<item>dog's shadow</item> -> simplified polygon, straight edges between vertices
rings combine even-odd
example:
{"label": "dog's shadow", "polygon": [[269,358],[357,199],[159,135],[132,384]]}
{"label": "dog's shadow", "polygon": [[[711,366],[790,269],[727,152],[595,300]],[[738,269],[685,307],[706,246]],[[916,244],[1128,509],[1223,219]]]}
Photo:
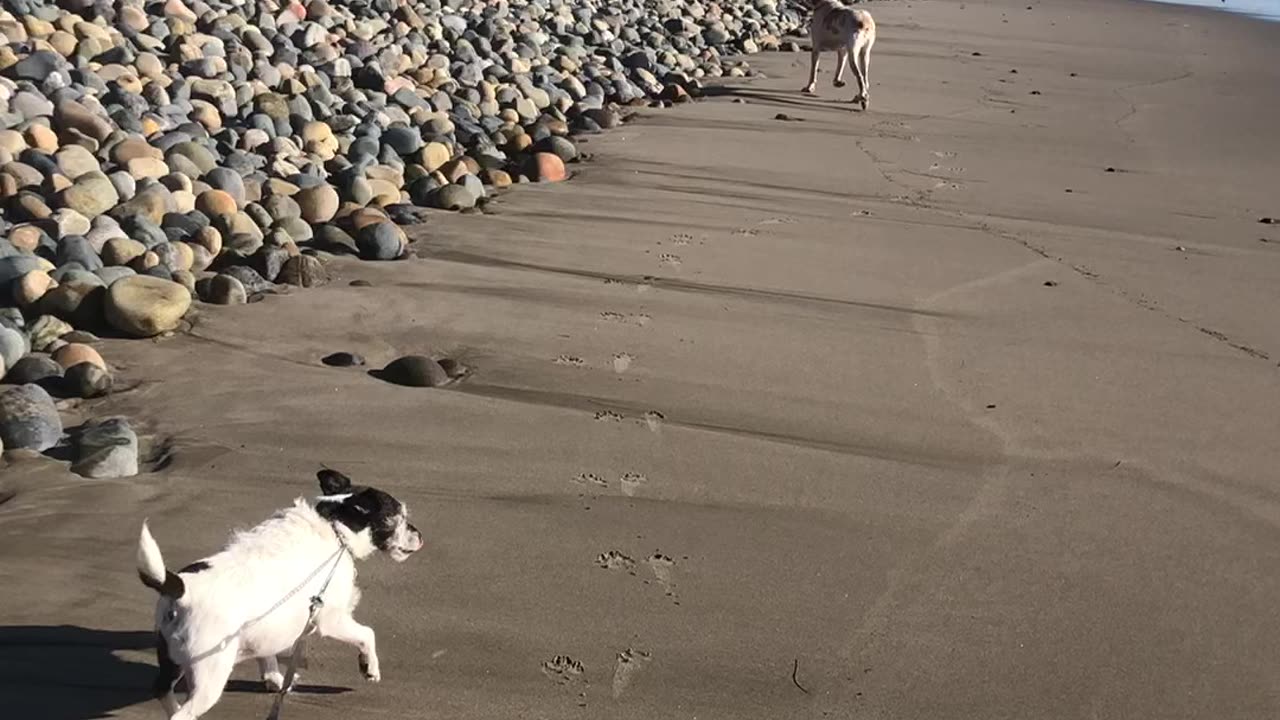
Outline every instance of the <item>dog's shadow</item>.
{"label": "dog's shadow", "polygon": [[155,633],[101,630],[69,625],[56,626],[0,626],[0,707],[6,717],[57,720],[87,720],[109,717],[112,711],[150,699],[155,667],[151,664],[123,659],[117,654],[123,651],[143,651],[154,647]]}
{"label": "dog's shadow", "polygon": [[[51,626],[30,625],[26,626],[0,626],[0,716],[8,718],[39,718],[43,720],[91,720],[112,717],[115,711],[140,703],[153,701],[151,686],[157,670],[151,659],[156,635],[149,631],[102,630],[71,625]],[[232,680],[226,691],[262,693],[265,712],[267,696],[260,682]],[[349,692],[351,688],[299,685],[293,692],[309,694],[336,694]],[[147,661],[130,660],[121,655],[140,651],[146,652]]]}

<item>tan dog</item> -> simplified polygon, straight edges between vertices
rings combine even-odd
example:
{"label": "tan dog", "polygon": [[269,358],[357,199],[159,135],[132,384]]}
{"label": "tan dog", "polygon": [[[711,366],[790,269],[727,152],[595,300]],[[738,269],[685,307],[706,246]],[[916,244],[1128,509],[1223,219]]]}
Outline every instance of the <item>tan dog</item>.
{"label": "tan dog", "polygon": [[814,0],[812,17],[810,21],[811,57],[811,67],[809,80],[802,92],[811,94],[815,92],[820,52],[833,50],[837,52],[838,66],[833,84],[838,88],[845,86],[843,76],[851,54],[853,58],[853,67],[860,91],[852,102],[860,102],[862,109],[866,110],[869,104],[869,66],[871,49],[875,42],[876,30],[875,23],[870,14],[864,10],[847,7],[837,0]]}

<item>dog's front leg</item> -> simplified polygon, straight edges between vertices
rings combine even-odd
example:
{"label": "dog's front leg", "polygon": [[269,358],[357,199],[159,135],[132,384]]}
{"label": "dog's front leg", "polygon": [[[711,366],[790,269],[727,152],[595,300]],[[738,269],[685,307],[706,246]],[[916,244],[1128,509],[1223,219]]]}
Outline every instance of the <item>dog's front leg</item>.
{"label": "dog's front leg", "polygon": [[353,645],[359,649],[360,655],[359,660],[361,673],[369,681],[377,683],[380,679],[380,665],[376,652],[374,631],[369,627],[361,624],[347,613],[322,613],[317,624],[317,629],[321,636],[335,639]]}
{"label": "dog's front leg", "polygon": [[283,689],[284,681],[284,677],[280,670],[277,658],[274,656],[260,657],[257,660],[260,672],[260,676],[264,683],[268,692],[278,692]]}
{"label": "dog's front leg", "polygon": [[803,93],[810,94],[815,92],[820,54],[816,40],[813,40],[813,48],[811,52],[811,66],[808,83],[802,90]]}

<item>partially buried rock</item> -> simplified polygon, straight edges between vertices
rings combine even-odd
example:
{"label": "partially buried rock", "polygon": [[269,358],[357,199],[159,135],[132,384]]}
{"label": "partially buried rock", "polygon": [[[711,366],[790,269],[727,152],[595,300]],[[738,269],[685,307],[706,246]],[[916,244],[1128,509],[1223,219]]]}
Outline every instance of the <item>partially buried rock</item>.
{"label": "partially buried rock", "polygon": [[105,316],[108,323],[120,332],[139,337],[150,337],[175,329],[190,306],[191,296],[187,288],[176,282],[145,275],[137,275],[119,279],[108,288],[105,305]]}
{"label": "partially buried rock", "polygon": [[336,352],[322,358],[321,362],[327,366],[336,367],[346,367],[361,366],[365,364],[365,359],[359,354],[347,352]]}
{"label": "partially buried rock", "polygon": [[401,230],[391,222],[377,222],[362,227],[357,236],[356,241],[360,257],[367,260],[394,260],[402,255],[404,248]]}
{"label": "partially buried rock", "polygon": [[428,357],[417,355],[410,355],[396,359],[390,363],[376,375],[380,379],[398,385],[414,387],[437,387],[447,384],[450,380],[449,375],[439,363]]}
{"label": "partially buried rock", "polygon": [[44,388],[34,384],[0,387],[0,443],[6,450],[27,449],[43,452],[55,446],[62,437],[63,428],[57,409],[52,398]]}
{"label": "partially buried rock", "polygon": [[458,211],[474,207],[477,199],[468,188],[458,184],[450,184],[438,188],[428,197],[428,201],[431,206],[440,209]]}
{"label": "partially buried rock", "polygon": [[559,156],[548,152],[540,152],[533,155],[527,165],[526,174],[530,178],[539,182],[560,182],[567,178],[567,173],[564,162]]}
{"label": "partially buried rock", "polygon": [[197,283],[197,291],[202,300],[211,304],[224,305],[246,304],[248,296],[245,286],[236,278],[222,273],[206,280],[202,280]]}
{"label": "partially buried rock", "polygon": [[324,266],[318,259],[309,255],[301,254],[290,258],[285,262],[277,278],[277,282],[304,287],[315,287],[326,284],[329,279]]}
{"label": "partially buried rock", "polygon": [[78,434],[75,441],[76,459],[71,468],[73,472],[88,478],[111,478],[130,477],[138,474],[138,439],[125,418],[113,417],[87,423]]}
{"label": "partially buried rock", "polygon": [[113,381],[109,372],[103,368],[91,362],[82,362],[66,369],[63,380],[63,385],[67,393],[76,397],[89,399],[102,396],[110,392],[112,387]]}

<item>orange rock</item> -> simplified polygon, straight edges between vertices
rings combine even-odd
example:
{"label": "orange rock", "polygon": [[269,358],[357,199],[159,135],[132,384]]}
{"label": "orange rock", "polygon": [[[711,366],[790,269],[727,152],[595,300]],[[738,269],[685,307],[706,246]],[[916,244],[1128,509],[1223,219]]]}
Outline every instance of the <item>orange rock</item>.
{"label": "orange rock", "polygon": [[552,153],[541,152],[534,155],[529,165],[529,176],[533,179],[540,182],[560,182],[567,178],[567,173],[564,163],[558,156]]}
{"label": "orange rock", "polygon": [[53,353],[52,359],[65,369],[84,362],[92,364],[106,371],[106,365],[100,354],[91,346],[80,343],[68,343]]}
{"label": "orange rock", "polygon": [[8,238],[11,244],[16,248],[25,252],[33,253],[38,246],[41,237],[43,233],[38,226],[29,224],[24,224],[13,227]]}
{"label": "orange rock", "polygon": [[503,170],[495,169],[483,171],[481,179],[493,187],[499,189],[508,187],[512,184],[512,180],[509,174]]}
{"label": "orange rock", "polygon": [[230,193],[216,189],[212,189],[203,191],[196,199],[196,208],[209,217],[230,217],[235,216],[238,210],[235,200]]}
{"label": "orange rock", "polygon": [[369,207],[360,208],[352,213],[348,219],[353,230],[358,232],[363,227],[377,223],[390,221],[388,217],[384,212],[377,208]]}
{"label": "orange rock", "polygon": [[42,270],[31,270],[13,283],[13,296],[16,303],[23,307],[34,304],[52,288],[57,286],[48,273]]}

